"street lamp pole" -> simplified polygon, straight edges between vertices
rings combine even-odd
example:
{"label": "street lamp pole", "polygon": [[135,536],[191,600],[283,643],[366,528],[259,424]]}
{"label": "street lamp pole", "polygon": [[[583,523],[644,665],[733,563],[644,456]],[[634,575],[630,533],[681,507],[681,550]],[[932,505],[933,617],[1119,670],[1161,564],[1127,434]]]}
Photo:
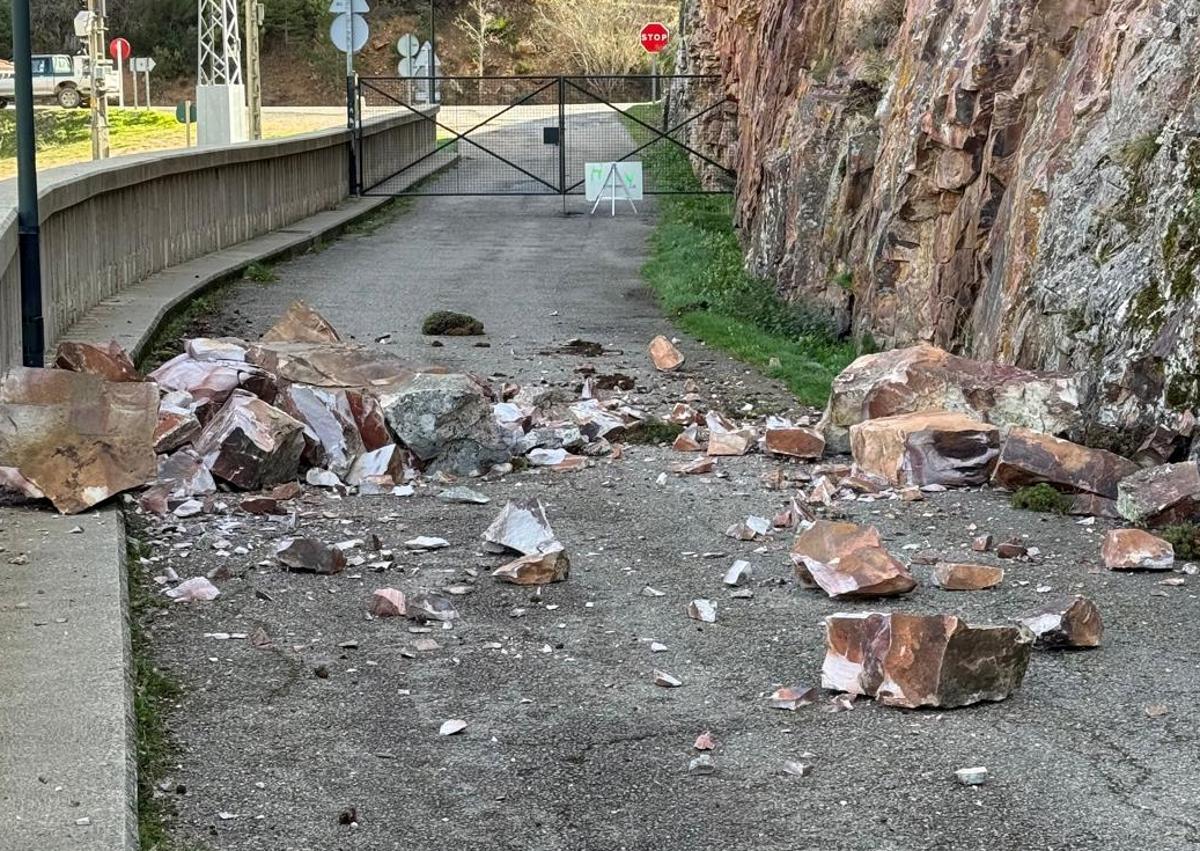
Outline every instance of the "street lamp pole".
{"label": "street lamp pole", "polygon": [[21,289],[22,329],[22,354],[24,366],[43,367],[45,346],[40,253],[40,230],[32,82],[31,38],[29,0],[12,0],[13,55],[17,128],[18,242]]}

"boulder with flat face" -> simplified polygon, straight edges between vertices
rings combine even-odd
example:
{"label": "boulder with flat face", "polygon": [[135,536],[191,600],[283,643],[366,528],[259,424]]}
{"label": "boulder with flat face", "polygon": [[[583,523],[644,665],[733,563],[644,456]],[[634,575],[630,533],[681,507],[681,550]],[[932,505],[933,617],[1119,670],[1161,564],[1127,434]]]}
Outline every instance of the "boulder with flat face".
{"label": "boulder with flat face", "polygon": [[844,599],[901,595],[913,591],[917,584],[905,566],[882,548],[877,530],[873,527],[859,527],[850,523],[816,521],[796,538],[791,554],[797,576],[803,585],[821,587],[831,598]]}
{"label": "boulder with flat face", "polygon": [[934,567],[933,578],[936,585],[944,590],[953,591],[972,591],[989,589],[1000,584],[1004,577],[1004,569],[995,566],[963,563],[939,563]]}
{"label": "boulder with flat face", "polygon": [[1011,489],[1042,483],[1047,483],[1068,492],[1086,492],[1112,499],[1117,497],[1119,481],[1140,469],[1135,463],[1105,450],[1093,449],[1042,433],[1014,427],[1005,440],[995,467],[993,483]]}
{"label": "boulder with flat face", "polygon": [[343,478],[357,458],[365,449],[348,392],[340,388],[324,388],[292,383],[283,390],[277,400],[278,407],[303,424],[306,444],[304,458],[310,465],[325,468]]}
{"label": "boulder with flat face", "polygon": [[862,470],[881,476],[892,484],[900,486],[921,486],[933,484],[949,486],[979,485],[988,481],[1000,450],[1000,432],[997,427],[960,414],[943,411],[930,411],[868,420],[850,427],[851,450],[855,461]]}
{"label": "boulder with flat face", "polygon": [[294,479],[298,472],[300,459],[305,447],[303,424],[257,397],[238,389],[208,424],[195,443],[195,448],[215,477],[246,490],[254,490]]}
{"label": "boulder with flat face", "polygon": [[378,395],[413,375],[414,371],[408,364],[390,353],[352,343],[288,342],[261,342],[250,345],[246,355],[247,362],[267,372],[280,384],[297,383],[330,388],[351,388],[370,391]]}
{"label": "boulder with flat face", "polygon": [[1200,467],[1195,460],[1143,469],[1122,479],[1117,488],[1117,509],[1120,515],[1131,522],[1158,526],[1195,518],[1200,512]]}
{"label": "boulder with flat face", "polygon": [[390,389],[381,402],[387,422],[397,439],[434,472],[440,471],[458,475],[468,475],[485,471],[493,465],[507,461],[512,455],[493,417],[492,403],[479,383],[467,375],[420,373]]}
{"label": "boulder with flat face", "polygon": [[684,356],[669,339],[662,335],[654,337],[649,346],[649,354],[656,369],[660,371],[671,371],[676,369],[684,363]]}
{"label": "boulder with flat face", "polygon": [[130,357],[115,340],[102,345],[75,341],[61,341],[56,348],[55,366],[60,369],[95,375],[107,381],[118,382],[137,382],[145,380],[137,370]]}
{"label": "boulder with flat face", "polygon": [[235,362],[210,360],[204,361],[196,360],[185,352],[167,361],[149,374],[149,378],[165,390],[187,392],[198,404],[211,406],[211,411],[219,408],[234,390],[241,385],[243,378],[256,371],[254,367]]}
{"label": "boulder with flat face", "polygon": [[828,564],[864,547],[882,547],[879,531],[873,526],[862,527],[852,523],[823,520],[817,520],[797,535],[790,553],[798,581],[810,588],[816,584],[809,569],[809,564]]}
{"label": "boulder with flat face", "polygon": [[158,389],[149,382],[110,382],[90,374],[54,369],[13,368],[0,378],[0,467],[16,468],[22,477],[49,499],[63,513],[78,513],[125,490],[143,485],[153,477],[157,466],[152,442],[157,421]]}
{"label": "boulder with flat face", "polygon": [[800,427],[767,427],[764,436],[764,449],[772,454],[807,460],[819,459],[823,455],[825,447],[825,440],[821,433],[815,429]]}
{"label": "boulder with flat face", "polygon": [[1100,646],[1103,634],[1103,623],[1099,609],[1092,600],[1080,594],[1070,599],[1050,605],[1035,615],[1021,619],[1020,623],[1034,634],[1037,646],[1051,649],[1074,648],[1090,648]]}
{"label": "boulder with flat face", "polygon": [[827,409],[819,426],[833,452],[850,451],[849,427],[866,420],[929,410],[951,410],[999,426],[1019,426],[1057,435],[1074,431],[1080,421],[1077,379],[1073,376],[1032,372],[1014,367],[960,357],[933,346],[924,344],[860,357],[835,379]]}
{"label": "boulder with flat face", "polygon": [[1111,570],[1125,571],[1134,570],[1170,570],[1174,565],[1175,558],[1173,545],[1167,541],[1143,530],[1130,528],[1109,530],[1106,534],[1102,546],[1102,557],[1105,567]]}
{"label": "boulder with flat face", "polygon": [[263,335],[262,340],[266,342],[311,343],[340,343],[340,336],[330,323],[318,312],[300,299],[292,304],[275,325]]}
{"label": "boulder with flat face", "polygon": [[822,684],[825,688],[873,697],[886,705],[908,708],[951,708],[1007,698],[1021,685],[1029,661],[1035,637],[1028,630],[1018,626],[971,626],[954,615],[931,615],[865,613],[857,614],[837,614],[826,618],[826,653],[822,670]]}

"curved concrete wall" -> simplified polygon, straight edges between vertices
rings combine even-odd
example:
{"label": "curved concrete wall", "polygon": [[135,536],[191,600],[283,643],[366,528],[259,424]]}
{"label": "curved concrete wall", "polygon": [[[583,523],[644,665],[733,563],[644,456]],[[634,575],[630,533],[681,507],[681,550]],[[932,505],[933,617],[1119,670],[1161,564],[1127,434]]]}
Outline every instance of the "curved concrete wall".
{"label": "curved concrete wall", "polygon": [[[47,346],[51,346],[86,311],[131,284],[168,267],[275,230],[337,205],[348,196],[350,131],[341,129],[227,147],[187,149],[56,168],[39,175],[44,307]],[[409,110],[365,123],[361,137],[364,185],[373,183],[432,150],[435,140],[435,123]],[[0,272],[0,369],[21,362],[21,312],[14,180],[0,184]]]}

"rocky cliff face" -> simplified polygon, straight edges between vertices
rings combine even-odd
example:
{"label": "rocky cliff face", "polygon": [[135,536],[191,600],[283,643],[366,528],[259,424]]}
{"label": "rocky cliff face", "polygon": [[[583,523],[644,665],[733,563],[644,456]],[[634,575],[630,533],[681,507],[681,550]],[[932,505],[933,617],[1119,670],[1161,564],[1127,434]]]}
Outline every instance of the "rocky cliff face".
{"label": "rocky cliff face", "polygon": [[738,172],[737,213],[752,269],[775,280],[782,293],[832,313],[844,329],[885,348],[924,340],[969,355],[1032,368],[1081,371],[1090,441],[1126,450],[1155,423],[1200,406],[1200,371],[1197,272],[1200,254],[1200,0],[692,0],[686,11],[686,69],[700,71],[698,56],[718,65],[729,94],[738,102],[737,129],[700,124],[692,141],[732,160]]}

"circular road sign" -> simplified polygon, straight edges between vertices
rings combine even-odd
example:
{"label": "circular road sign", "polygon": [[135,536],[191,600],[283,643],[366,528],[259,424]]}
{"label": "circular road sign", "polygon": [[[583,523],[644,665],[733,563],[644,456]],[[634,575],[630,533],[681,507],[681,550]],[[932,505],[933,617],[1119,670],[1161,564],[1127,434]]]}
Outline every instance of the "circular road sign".
{"label": "circular road sign", "polygon": [[111,40],[108,48],[111,58],[115,60],[119,59],[123,62],[127,61],[131,54],[131,45],[124,37],[118,37]]}
{"label": "circular road sign", "polygon": [[643,48],[650,53],[658,53],[668,46],[670,39],[670,32],[667,26],[659,22],[651,22],[642,28],[640,34],[640,41]]}
{"label": "circular road sign", "polygon": [[[331,23],[330,32],[330,37],[335,47],[342,52],[347,52],[349,48],[351,24],[351,15],[343,13],[336,16]],[[367,41],[369,35],[367,22],[361,15],[355,14],[353,18],[353,52],[358,53]]]}
{"label": "circular road sign", "polygon": [[402,36],[398,39],[396,47],[400,56],[408,58],[416,57],[421,47],[421,41],[413,34],[409,33]]}

